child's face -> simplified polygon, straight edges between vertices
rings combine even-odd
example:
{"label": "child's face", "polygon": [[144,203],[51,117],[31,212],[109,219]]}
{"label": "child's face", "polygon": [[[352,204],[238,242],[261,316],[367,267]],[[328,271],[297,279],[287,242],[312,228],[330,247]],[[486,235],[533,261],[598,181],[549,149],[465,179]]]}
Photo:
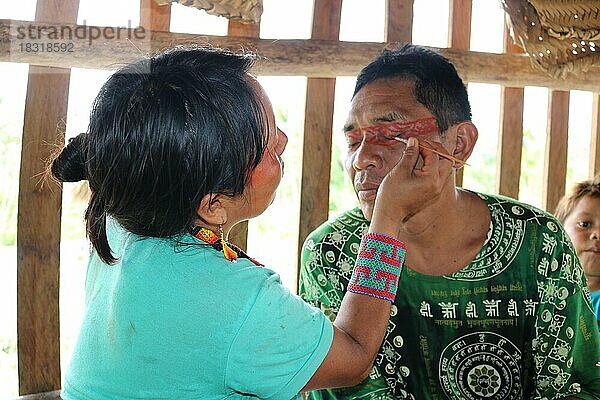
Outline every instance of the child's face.
{"label": "child's face", "polygon": [[600,198],[598,198],[587,195],[579,200],[572,211],[567,217],[564,222],[564,226],[572,241],[585,273],[589,277],[600,277]]}

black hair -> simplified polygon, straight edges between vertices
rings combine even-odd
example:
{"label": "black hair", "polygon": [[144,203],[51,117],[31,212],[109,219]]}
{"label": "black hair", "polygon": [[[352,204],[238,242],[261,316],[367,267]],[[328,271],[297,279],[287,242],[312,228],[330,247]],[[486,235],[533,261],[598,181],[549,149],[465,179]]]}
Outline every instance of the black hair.
{"label": "black hair", "polygon": [[421,46],[406,44],[394,49],[385,49],[360,71],[358,75],[353,97],[366,85],[376,80],[390,78],[403,78],[413,81],[415,85],[414,94],[417,101],[422,104],[435,116],[440,132],[444,132],[451,126],[457,123],[471,120],[471,109],[466,88],[452,63],[440,54]]}
{"label": "black hair", "polygon": [[85,216],[88,236],[94,248],[105,263],[115,263],[106,235],[106,217],[111,216],[127,230],[140,236],[171,237],[185,232],[197,217],[197,209],[202,198],[210,193],[234,196],[242,194],[252,172],[260,161],[266,145],[264,110],[247,74],[254,61],[254,55],[236,54],[224,50],[201,47],[176,47],[153,57],[126,66],[111,76],[101,89],[93,104],[88,131],[71,140],[52,163],[52,173],[60,181],[89,180],[91,196]]}

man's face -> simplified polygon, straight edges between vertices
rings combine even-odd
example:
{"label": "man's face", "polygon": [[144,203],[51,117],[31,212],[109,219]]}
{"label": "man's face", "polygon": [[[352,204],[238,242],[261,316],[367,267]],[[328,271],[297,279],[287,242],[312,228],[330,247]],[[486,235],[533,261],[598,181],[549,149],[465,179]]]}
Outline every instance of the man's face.
{"label": "man's face", "polygon": [[376,80],[366,85],[355,95],[344,130],[348,145],[345,167],[351,178],[362,210],[367,219],[371,221],[377,190],[386,175],[398,162],[402,156],[406,144],[393,138],[407,139],[412,136],[433,141],[443,142],[433,116],[429,110],[414,98],[414,82],[400,78]]}

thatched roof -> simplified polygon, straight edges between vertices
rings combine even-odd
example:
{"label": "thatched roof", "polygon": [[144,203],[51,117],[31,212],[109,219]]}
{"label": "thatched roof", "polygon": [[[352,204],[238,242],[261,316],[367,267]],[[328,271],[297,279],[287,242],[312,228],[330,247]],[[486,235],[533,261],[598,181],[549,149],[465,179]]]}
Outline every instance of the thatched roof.
{"label": "thatched roof", "polygon": [[503,6],[509,17],[509,23],[513,37],[526,50],[530,57],[533,65],[546,71],[554,77],[564,77],[567,72],[585,72],[591,66],[600,66],[600,1],[596,0],[502,0]]}
{"label": "thatched roof", "polygon": [[174,1],[170,0],[155,0],[160,5],[171,3],[176,3],[204,10],[210,14],[225,17],[232,19],[240,19],[246,22],[251,22],[258,23],[262,14],[263,9],[262,4],[262,0],[178,0]]}

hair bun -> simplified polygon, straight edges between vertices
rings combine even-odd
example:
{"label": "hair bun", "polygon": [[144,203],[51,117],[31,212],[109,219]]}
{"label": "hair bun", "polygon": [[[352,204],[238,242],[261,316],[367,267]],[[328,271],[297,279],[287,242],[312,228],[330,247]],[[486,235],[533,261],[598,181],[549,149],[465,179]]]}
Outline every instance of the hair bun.
{"label": "hair bun", "polygon": [[82,133],[77,136],[70,139],[67,145],[54,160],[51,167],[52,174],[61,182],[75,182],[87,179],[86,158],[86,149],[87,133]]}

